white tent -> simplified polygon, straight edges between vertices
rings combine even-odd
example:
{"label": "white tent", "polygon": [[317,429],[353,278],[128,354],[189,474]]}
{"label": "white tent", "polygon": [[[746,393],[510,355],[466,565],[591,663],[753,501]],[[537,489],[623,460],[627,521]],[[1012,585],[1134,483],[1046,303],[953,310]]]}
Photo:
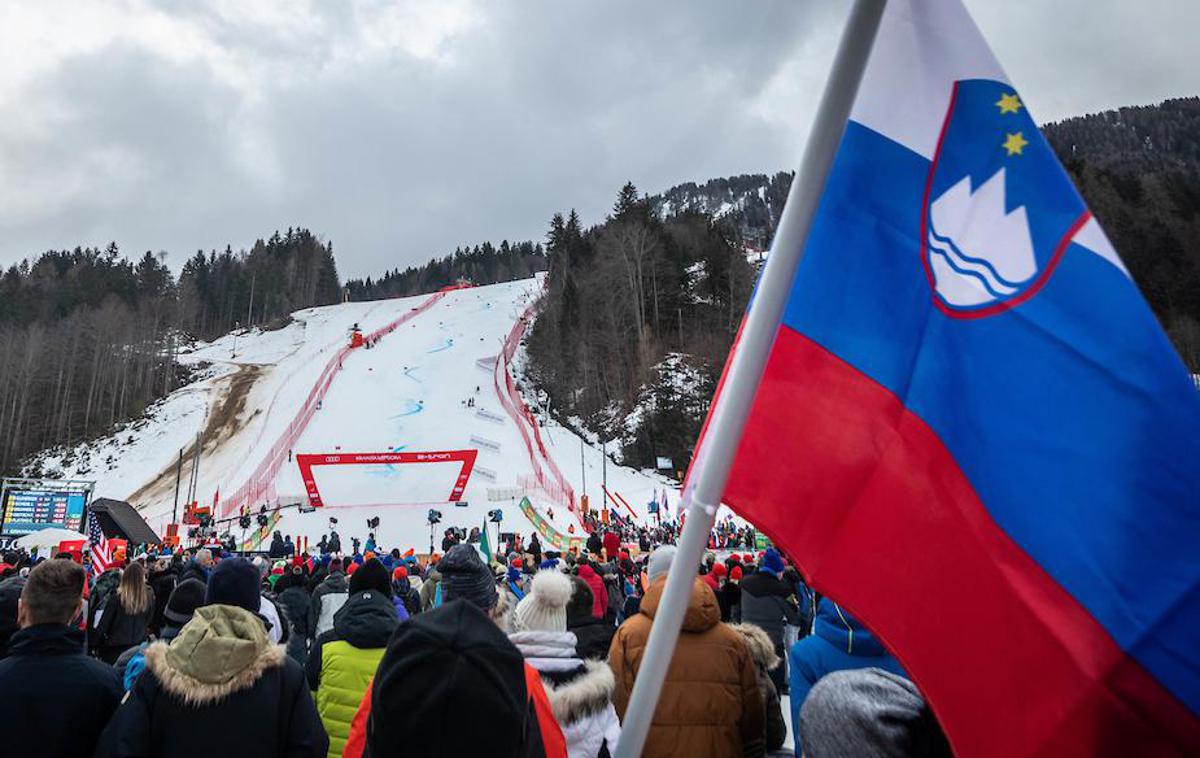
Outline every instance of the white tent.
{"label": "white tent", "polygon": [[68,529],[52,527],[37,531],[19,538],[13,543],[16,547],[31,550],[35,548],[54,549],[62,542],[69,541],[87,540],[84,534]]}

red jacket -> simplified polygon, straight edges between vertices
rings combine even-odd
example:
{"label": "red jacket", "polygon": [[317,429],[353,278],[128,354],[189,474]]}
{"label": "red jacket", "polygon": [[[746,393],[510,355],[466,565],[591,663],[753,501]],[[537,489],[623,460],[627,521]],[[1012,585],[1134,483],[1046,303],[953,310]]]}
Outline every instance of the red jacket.
{"label": "red jacket", "polygon": [[590,565],[584,565],[579,568],[578,576],[587,583],[593,594],[593,604],[592,613],[593,617],[599,619],[604,617],[608,604],[608,597],[606,588],[603,580]]}
{"label": "red jacket", "polygon": [[620,550],[620,539],[616,533],[611,531],[605,533],[603,537],[603,544],[607,559],[611,561],[618,557]]}

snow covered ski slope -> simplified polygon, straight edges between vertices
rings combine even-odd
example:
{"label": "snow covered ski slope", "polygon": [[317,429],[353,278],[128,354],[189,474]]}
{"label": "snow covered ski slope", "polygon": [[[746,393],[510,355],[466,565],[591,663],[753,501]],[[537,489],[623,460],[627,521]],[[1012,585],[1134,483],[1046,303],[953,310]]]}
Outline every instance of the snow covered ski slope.
{"label": "snow covered ski slope", "polygon": [[[531,280],[390,300],[300,310],[286,329],[225,337],[188,353],[186,362],[212,364],[205,378],[166,397],[148,420],[71,456],[43,460],[63,473],[97,480],[96,495],[130,499],[159,531],[170,521],[175,497],[175,464],[181,447],[188,457],[197,432],[204,431],[196,497],[203,504],[219,499],[218,513],[234,516],[244,502],[256,513],[262,504],[282,504],[280,531],[317,540],[335,516],[342,539],[367,535],[366,519],[379,516],[378,540],[387,546],[426,548],[430,537],[425,515],[432,506],[444,514],[436,536],[449,526],[478,527],[493,507],[504,510],[504,529],[528,534],[533,527],[517,506],[521,496],[529,496],[539,516],[564,533],[575,519],[564,504],[586,490],[594,507],[600,506],[601,452],[555,422],[534,420],[525,408],[519,382],[509,365],[520,360],[519,340],[540,281]],[[608,489],[628,503],[637,518],[645,519],[645,503],[671,485],[659,476],[608,463]],[[371,346],[348,349],[351,328],[357,324]],[[311,500],[323,506],[307,514],[292,505]],[[184,488],[189,475],[190,458],[185,458]]]}

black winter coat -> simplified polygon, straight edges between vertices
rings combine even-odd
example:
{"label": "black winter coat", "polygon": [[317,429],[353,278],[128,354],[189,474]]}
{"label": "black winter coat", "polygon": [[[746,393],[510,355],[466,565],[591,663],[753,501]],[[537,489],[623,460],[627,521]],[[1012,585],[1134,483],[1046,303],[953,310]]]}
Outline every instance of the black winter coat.
{"label": "black winter coat", "polygon": [[769,572],[759,571],[743,578],[740,584],[741,594],[740,601],[742,622],[752,624],[762,629],[767,633],[777,650],[782,648],[785,622],[789,624],[798,625],[801,621],[798,609],[789,599],[793,593],[791,588],[783,580]]}
{"label": "black winter coat", "polygon": [[[203,691],[179,681],[180,677],[165,673],[163,649],[157,642],[146,650],[146,667],[136,681],[125,703],[117,710],[97,752],[98,758],[150,758],[156,756],[175,758],[275,758],[316,758],[326,755],[328,740],[305,682],[303,668],[274,645],[267,653],[263,663],[253,671],[254,683],[238,690],[233,681],[221,691]],[[181,695],[184,691],[198,702],[186,704]]]}
{"label": "black winter coat", "polygon": [[164,614],[169,597],[175,586],[177,573],[172,567],[162,571],[149,571],[149,582],[155,598],[154,609],[150,623],[150,630],[156,634],[164,626]]}
{"label": "black winter coat", "polygon": [[616,631],[616,627],[606,619],[596,619],[589,613],[579,616],[569,616],[567,622],[567,631],[574,633],[577,639],[576,648],[577,655],[582,659],[607,660],[608,653],[612,639]]}
{"label": "black winter coat", "polygon": [[287,654],[302,665],[305,661],[307,655],[306,644],[310,636],[309,618],[311,599],[305,586],[303,577],[299,577],[294,584],[288,585],[277,597],[277,602],[290,625],[291,633],[287,643]]}
{"label": "black winter coat", "polygon": [[146,641],[148,637],[149,623],[155,608],[153,595],[145,611],[138,613],[127,612],[122,605],[118,594],[113,592],[105,602],[99,623],[96,630],[95,647],[101,659],[110,664],[115,663],[117,657],[128,648]]}
{"label": "black winter coat", "polygon": [[56,625],[37,625],[20,630],[12,636],[9,656],[0,662],[0,692],[5,693],[3,706],[0,710],[0,732],[3,736],[3,754],[13,756],[35,756],[72,758],[91,755],[100,734],[123,695],[123,688],[114,669],[84,655],[83,633],[71,627]]}

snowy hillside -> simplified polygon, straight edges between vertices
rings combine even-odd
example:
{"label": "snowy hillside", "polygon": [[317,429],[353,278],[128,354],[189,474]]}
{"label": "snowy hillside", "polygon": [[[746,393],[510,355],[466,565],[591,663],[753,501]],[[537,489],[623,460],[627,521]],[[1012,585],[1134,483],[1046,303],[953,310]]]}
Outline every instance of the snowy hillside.
{"label": "snowy hillside", "polygon": [[[287,327],[277,331],[230,334],[212,343],[196,345],[181,361],[205,367],[199,380],[171,394],[152,409],[151,416],[93,444],[43,456],[42,469],[96,481],[96,495],[130,500],[160,533],[170,520],[175,494],[175,466],[181,448],[185,455],[183,486],[186,490],[195,435],[204,433],[196,496],[201,503],[211,503],[220,490],[219,514],[234,516],[244,501],[256,512],[263,503],[284,505],[279,530],[316,541],[335,516],[343,539],[366,536],[366,518],[381,517],[377,536],[386,545],[428,547],[427,509],[434,506],[444,514],[437,533],[448,526],[477,527],[491,508],[504,509],[504,529],[530,533],[532,526],[516,506],[521,496],[529,495],[538,514],[564,534],[576,518],[563,507],[567,492],[586,493],[595,507],[601,502],[602,455],[567,429],[523,412],[520,378],[505,374],[521,361],[522,316],[540,289],[537,279],[400,299],[298,310]],[[432,453],[474,450],[475,459],[458,506],[450,499],[464,470],[460,461],[324,465],[330,456],[354,453]],[[645,503],[671,486],[661,477],[608,463],[608,486],[643,519]],[[309,499],[299,465],[301,455],[317,455],[311,476],[324,506],[309,514],[290,506]],[[365,334],[403,322],[368,347],[345,350],[354,324]],[[495,368],[506,338],[514,354]],[[678,495],[672,488],[668,498],[674,507]]]}

